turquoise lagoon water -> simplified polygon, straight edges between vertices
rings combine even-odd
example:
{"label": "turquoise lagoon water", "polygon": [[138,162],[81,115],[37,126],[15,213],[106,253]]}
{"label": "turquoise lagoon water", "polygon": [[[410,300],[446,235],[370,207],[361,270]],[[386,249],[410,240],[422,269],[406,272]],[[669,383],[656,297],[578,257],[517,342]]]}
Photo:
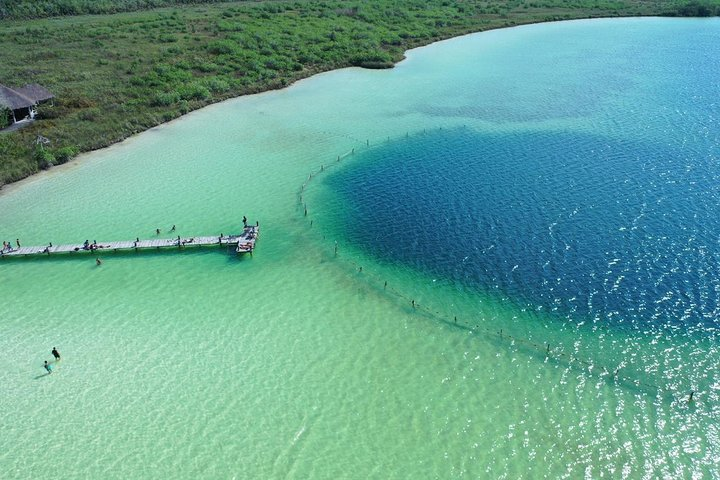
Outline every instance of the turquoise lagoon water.
{"label": "turquoise lagoon water", "polygon": [[[712,20],[622,19],[536,25],[471,35],[409,52],[407,59],[391,71],[344,70],[321,75],[282,90],[218,104],[7,189],[0,196],[0,236],[34,244],[149,238],[175,224],[181,236],[232,233],[243,214],[262,225],[255,257],[238,259],[216,249],[134,255],[104,253],[100,268],[91,256],[1,261],[0,470],[3,478],[592,478],[713,478],[719,475],[718,375],[718,87],[720,22]],[[41,365],[55,345],[64,357],[52,376],[43,375]]]}

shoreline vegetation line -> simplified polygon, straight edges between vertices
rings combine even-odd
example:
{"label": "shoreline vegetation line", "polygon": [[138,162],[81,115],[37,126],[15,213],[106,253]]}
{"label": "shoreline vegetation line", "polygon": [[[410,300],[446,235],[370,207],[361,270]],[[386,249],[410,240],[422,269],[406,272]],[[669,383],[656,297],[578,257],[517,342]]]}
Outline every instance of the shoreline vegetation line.
{"label": "shoreline vegetation line", "polygon": [[[6,0],[0,7],[0,85],[41,84],[56,96],[52,104],[39,106],[35,120],[15,129],[0,132],[0,187],[69,161],[78,154],[103,148],[202,107],[228,99],[281,88],[319,73],[347,67],[390,68],[403,59],[407,50],[465,34],[534,23],[578,19],[645,16],[707,17],[720,15],[720,0],[579,0],[573,3],[562,0],[376,0],[369,2],[338,0],[297,0],[231,1],[209,0],[48,0],[40,3],[28,0]],[[0,129],[12,123],[9,111],[0,105]]]}

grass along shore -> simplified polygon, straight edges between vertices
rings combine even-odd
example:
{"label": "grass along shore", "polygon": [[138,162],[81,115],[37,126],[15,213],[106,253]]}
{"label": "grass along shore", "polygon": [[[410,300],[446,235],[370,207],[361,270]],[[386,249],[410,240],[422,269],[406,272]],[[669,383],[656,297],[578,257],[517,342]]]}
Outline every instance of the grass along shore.
{"label": "grass along shore", "polygon": [[[0,187],[69,160],[78,153],[105,147],[203,106],[237,96],[281,88],[316,73],[351,66],[386,69],[403,58],[405,50],[458,35],[529,23],[585,18],[625,16],[716,16],[720,11],[720,0],[705,2],[669,0],[579,0],[572,2],[557,0],[480,1],[476,0],[273,1],[255,2],[198,2],[161,8],[102,15],[71,15],[90,3],[77,0],[67,16],[24,20],[0,20],[0,83],[11,87],[38,82],[56,95],[54,105],[40,108],[38,120],[19,130],[0,133]],[[9,1],[15,10],[4,12],[5,17],[39,16],[59,10],[22,10],[33,2]],[[39,147],[34,142],[39,134],[49,139],[51,144]],[[42,5],[64,6],[70,0],[49,0]],[[128,8],[142,3],[117,1]],[[95,2],[96,7],[114,2]],[[182,3],[165,0],[163,4]]]}

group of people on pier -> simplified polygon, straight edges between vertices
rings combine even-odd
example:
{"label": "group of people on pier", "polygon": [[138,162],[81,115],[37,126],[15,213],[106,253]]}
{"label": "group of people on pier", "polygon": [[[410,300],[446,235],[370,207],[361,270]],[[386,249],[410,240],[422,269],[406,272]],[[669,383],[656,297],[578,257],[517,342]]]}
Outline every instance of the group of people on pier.
{"label": "group of people on pier", "polygon": [[95,239],[91,245],[89,242],[89,240],[85,240],[83,244],[83,250],[86,250],[93,251],[99,248],[102,246],[98,246],[96,241]]}
{"label": "group of people on pier", "polygon": [[[3,244],[1,252],[3,253],[7,252],[11,252],[15,250],[15,249],[10,242],[3,241]],[[16,239],[16,242],[17,248],[20,248],[20,244],[19,239]]]}
{"label": "group of people on pier", "polygon": [[[127,244],[118,243],[112,244],[98,244],[95,239],[92,243],[86,239],[82,245],[61,245],[53,248],[53,243],[37,247],[26,247],[20,251],[20,240],[16,239],[17,249],[9,242],[3,240],[1,254],[17,254],[28,255],[75,252],[83,251],[96,252],[100,249],[112,249],[116,250],[130,248]],[[241,235],[233,235],[226,237],[221,233],[217,239],[218,244],[239,242],[237,252],[252,252],[257,234],[258,222],[253,226],[248,225],[247,217],[243,215],[242,219],[244,230]],[[195,237],[183,238],[179,235],[174,239],[166,241],[170,245],[174,244],[180,247],[193,244],[198,245],[211,244],[208,237]],[[135,249],[143,247],[157,246],[158,248],[165,245],[158,245],[150,241],[143,243],[137,236],[132,245]],[[169,231],[176,232],[176,225],[173,224]],[[161,235],[161,229],[156,227],[155,231],[157,235]],[[102,263],[99,258],[95,261],[98,265]]]}

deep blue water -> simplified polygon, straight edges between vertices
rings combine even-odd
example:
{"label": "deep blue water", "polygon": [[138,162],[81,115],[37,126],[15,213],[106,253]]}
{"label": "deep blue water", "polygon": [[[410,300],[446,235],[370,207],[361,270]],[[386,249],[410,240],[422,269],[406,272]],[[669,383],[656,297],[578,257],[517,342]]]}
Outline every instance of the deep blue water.
{"label": "deep blue water", "polygon": [[713,153],[715,147],[713,138],[696,139],[691,147],[681,141],[653,142],[619,140],[583,133],[559,132],[485,134],[466,128],[442,130],[390,143],[364,153],[361,159],[326,180],[339,195],[345,214],[343,236],[350,242],[385,261],[400,262],[439,278],[467,287],[506,296],[521,306],[549,311],[577,322],[591,319],[609,325],[643,328],[663,326],[718,327],[720,200],[718,193],[720,163]]}
{"label": "deep blue water", "polygon": [[520,29],[514,40],[500,39],[479,46],[463,60],[446,51],[447,62],[419,74],[419,78],[442,86],[435,89],[417,88],[417,102],[404,113],[426,118],[428,132],[368,149],[337,173],[327,177],[327,185],[340,201],[333,224],[341,225],[340,237],[384,261],[415,267],[436,280],[500,296],[524,308],[543,311],[571,321],[645,329],[662,327],[715,328],[719,326],[720,197],[717,186],[720,173],[720,81],[720,24],[715,20],[659,20],[645,22],[639,19],[622,22],[574,22],[544,30]]}

